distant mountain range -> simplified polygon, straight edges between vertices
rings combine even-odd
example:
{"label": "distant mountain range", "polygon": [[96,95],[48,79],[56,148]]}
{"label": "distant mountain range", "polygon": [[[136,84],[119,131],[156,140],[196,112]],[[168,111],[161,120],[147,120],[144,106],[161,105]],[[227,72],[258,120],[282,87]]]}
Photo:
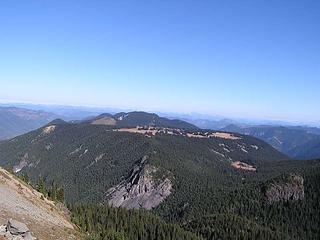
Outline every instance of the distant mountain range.
{"label": "distant mountain range", "polygon": [[23,108],[11,107],[0,107],[0,140],[7,139],[11,138],[16,136],[30,131],[40,127],[46,124],[59,116],[48,112],[32,110]]}
{"label": "distant mountain range", "polygon": [[207,119],[190,119],[186,118],[185,121],[189,122],[202,129],[220,130],[221,129],[229,125],[234,124],[238,124],[238,122],[234,120],[230,119],[211,120]]}
{"label": "distant mountain range", "polygon": [[297,126],[298,127],[290,126],[241,126],[232,124],[220,129],[222,130],[231,132],[235,132],[256,137],[265,141],[271,145],[278,150],[284,153],[293,158],[298,159],[313,159],[320,158],[320,128]]}
{"label": "distant mountain range", "polygon": [[0,103],[0,107],[12,107],[23,108],[37,111],[41,111],[53,113],[61,118],[66,121],[79,120],[81,120],[85,118],[96,116],[100,114],[108,112],[109,113],[116,113],[124,110],[122,110],[114,108],[94,107],[78,106],[56,105],[37,104],[21,103]]}

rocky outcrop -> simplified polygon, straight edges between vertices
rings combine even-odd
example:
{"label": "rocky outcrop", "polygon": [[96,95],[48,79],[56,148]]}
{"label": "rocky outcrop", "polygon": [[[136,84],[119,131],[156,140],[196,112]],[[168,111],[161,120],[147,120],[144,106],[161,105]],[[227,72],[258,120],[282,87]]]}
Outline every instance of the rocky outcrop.
{"label": "rocky outcrop", "polygon": [[263,188],[263,192],[267,202],[270,204],[281,201],[292,201],[303,200],[305,195],[304,194],[304,179],[300,176],[291,174],[291,175],[276,179],[266,184]]}
{"label": "rocky outcrop", "polygon": [[1,236],[5,239],[12,240],[32,240],[36,238],[33,238],[28,228],[25,224],[12,219],[9,219],[6,225],[0,226],[0,238]]}
{"label": "rocky outcrop", "polygon": [[147,163],[147,156],[142,158],[141,162],[134,167],[130,176],[126,180],[122,182],[118,185],[108,190],[106,194],[106,197],[108,204],[117,207],[123,207],[128,209],[137,208],[151,209],[159,205],[163,201],[171,194],[172,186],[171,180],[166,175],[164,172],[160,173],[160,170],[153,166]]}
{"label": "rocky outcrop", "polygon": [[29,157],[27,152],[21,159],[18,165],[13,166],[13,172],[16,173],[20,172],[22,169],[28,165],[28,159]]}

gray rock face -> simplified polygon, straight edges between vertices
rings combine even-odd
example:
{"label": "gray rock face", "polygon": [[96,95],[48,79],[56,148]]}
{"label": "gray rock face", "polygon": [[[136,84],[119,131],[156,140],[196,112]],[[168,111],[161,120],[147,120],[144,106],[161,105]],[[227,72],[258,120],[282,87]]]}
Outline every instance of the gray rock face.
{"label": "gray rock face", "polygon": [[281,180],[276,181],[268,185],[265,190],[265,196],[269,204],[276,202],[283,201],[294,201],[303,200],[305,196],[304,193],[304,180],[301,176],[297,175],[291,175]]}
{"label": "gray rock face", "polygon": [[28,232],[29,230],[25,224],[12,219],[10,219],[9,221],[8,219],[7,226],[7,232],[8,230],[11,234],[16,235],[22,234]]}
{"label": "gray rock face", "polygon": [[171,194],[172,186],[171,180],[167,177],[161,175],[159,179],[155,179],[154,176],[158,171],[158,169],[148,164],[146,155],[137,166],[135,166],[129,178],[122,182],[118,185],[108,190],[106,194],[106,197],[108,204],[117,207],[123,207],[128,209],[137,208],[151,209],[157,206]]}
{"label": "gray rock face", "polygon": [[9,219],[6,225],[0,226],[0,237],[5,237],[5,239],[12,240],[33,240],[36,238],[33,238],[28,228],[25,224],[12,219]]}
{"label": "gray rock face", "polygon": [[28,165],[28,159],[29,157],[27,152],[21,159],[18,165],[13,166],[13,172],[16,173],[20,172],[22,169]]}

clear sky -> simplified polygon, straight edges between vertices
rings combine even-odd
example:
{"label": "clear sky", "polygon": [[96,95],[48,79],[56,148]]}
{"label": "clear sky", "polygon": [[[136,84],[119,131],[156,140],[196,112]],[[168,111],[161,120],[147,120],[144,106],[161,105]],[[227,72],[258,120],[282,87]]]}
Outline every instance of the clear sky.
{"label": "clear sky", "polygon": [[195,112],[237,117],[311,121],[320,121],[320,1],[298,0],[240,0],[207,1],[195,0],[144,0],[100,0],[66,0],[58,1],[9,0],[0,2],[0,101],[5,102],[25,102],[79,105],[89,105],[132,108],[147,110],[182,112]]}

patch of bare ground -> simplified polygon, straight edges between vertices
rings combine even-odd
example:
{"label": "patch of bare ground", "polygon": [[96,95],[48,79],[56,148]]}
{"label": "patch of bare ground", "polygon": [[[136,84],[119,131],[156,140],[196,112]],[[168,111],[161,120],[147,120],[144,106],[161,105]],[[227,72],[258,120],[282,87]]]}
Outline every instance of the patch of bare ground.
{"label": "patch of bare ground", "polygon": [[116,125],[116,120],[114,118],[110,117],[104,117],[93,121],[91,124],[96,125],[108,125],[112,126]]}
{"label": "patch of bare ground", "polygon": [[158,132],[158,130],[156,129],[147,129],[131,128],[120,128],[122,129],[117,129],[114,131],[124,132],[135,133],[142,134],[153,135],[153,136],[157,134]]}
{"label": "patch of bare ground", "polygon": [[45,134],[49,134],[55,130],[56,126],[55,125],[51,125],[49,126],[48,126],[44,128],[42,133]]}
{"label": "patch of bare ground", "polygon": [[222,132],[205,133],[197,132],[187,132],[183,130],[179,129],[164,128],[152,127],[147,128],[143,127],[136,127],[134,128],[124,128],[116,129],[113,131],[124,132],[134,133],[143,134],[149,136],[154,136],[158,134],[176,135],[185,136],[191,138],[201,138],[205,139],[214,138],[221,138],[231,140],[235,140],[242,139],[230,133]]}
{"label": "patch of bare ground", "polygon": [[243,162],[239,161],[234,161],[236,162],[232,162],[231,165],[233,167],[240,170],[249,171],[256,171],[256,168],[253,166]]}
{"label": "patch of bare ground", "polygon": [[237,140],[242,138],[238,137],[237,137],[230,133],[222,132],[214,132],[216,133],[211,133],[213,134],[209,135],[210,138],[210,136],[220,138],[228,139],[233,140]]}
{"label": "patch of bare ground", "polygon": [[71,223],[66,215],[59,209],[56,206],[53,202],[45,198],[31,187],[15,177],[8,172],[0,168],[0,224],[5,224],[7,220],[11,218],[24,223],[27,225],[31,232],[36,238],[45,240],[50,239],[64,239],[82,239],[82,236],[75,226]]}

